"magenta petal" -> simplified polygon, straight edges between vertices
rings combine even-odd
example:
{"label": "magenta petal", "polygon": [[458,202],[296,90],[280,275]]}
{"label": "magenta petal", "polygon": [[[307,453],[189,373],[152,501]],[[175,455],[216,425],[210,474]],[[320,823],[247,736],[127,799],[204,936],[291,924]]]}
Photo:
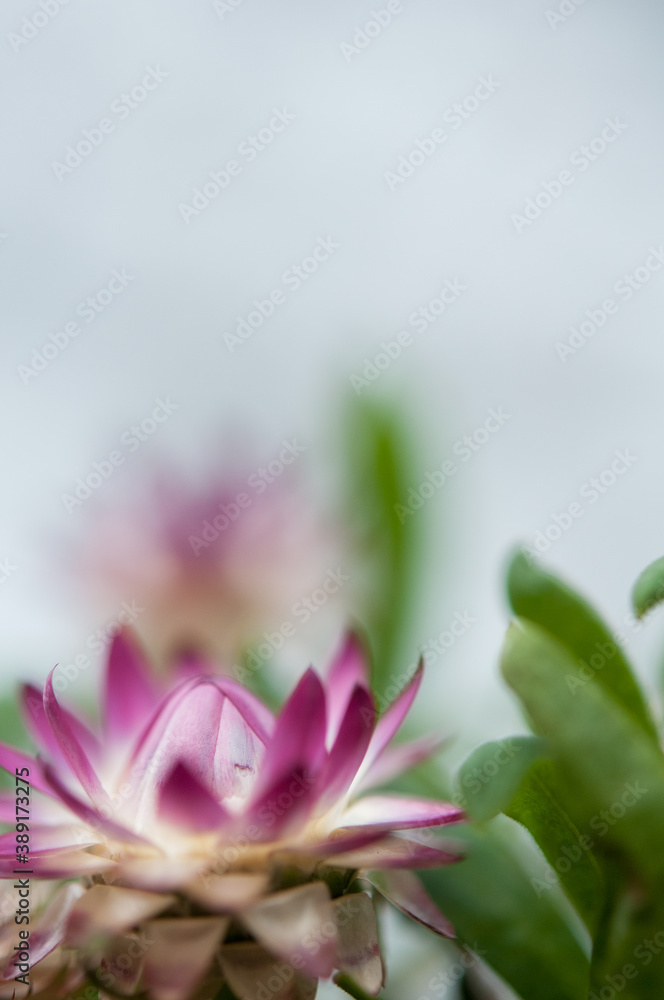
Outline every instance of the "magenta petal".
{"label": "magenta petal", "polygon": [[356,848],[351,848],[335,858],[335,865],[358,869],[423,869],[439,867],[460,861],[464,858],[463,852],[450,850],[447,844],[448,850],[441,850],[403,838],[394,836],[383,836],[369,845],[361,845]]}
{"label": "magenta petal", "polygon": [[408,871],[372,871],[364,874],[366,878],[391,902],[408,915],[442,936],[455,937],[454,928],[431,899],[415,874]]}
{"label": "magenta petal", "polygon": [[183,763],[178,762],[160,789],[158,801],[158,813],[159,817],[174,825],[192,832],[203,832],[222,828],[228,822],[229,814],[212,796]]}
{"label": "magenta petal", "polygon": [[243,816],[243,827],[248,830],[257,826],[259,833],[251,837],[251,841],[266,841],[275,840],[287,833],[292,833],[301,826],[312,810],[315,794],[315,783],[304,764],[295,764],[287,771],[260,796],[254,799]]}
{"label": "magenta petal", "polygon": [[237,682],[229,678],[216,676],[214,680],[215,684],[228,698],[235,706],[242,715],[249,727],[253,730],[260,741],[265,745],[272,735],[275,727],[275,718],[271,711],[250,691]]}
{"label": "magenta petal", "polygon": [[182,762],[205,788],[219,801],[240,791],[253,784],[263,758],[264,745],[239,711],[213,679],[204,678],[184,682],[167,697],[142,738],[131,767],[132,801],[134,805],[137,830],[145,823],[156,806],[156,790],[178,762]]}
{"label": "magenta petal", "polygon": [[325,682],[328,710],[328,740],[330,745],[336,738],[351,696],[356,686],[361,686],[368,690],[369,682],[366,664],[366,657],[358,638],[350,632],[346,637],[340,650],[333,661]]}
{"label": "magenta petal", "polygon": [[278,719],[273,736],[268,745],[265,762],[256,793],[257,797],[268,794],[276,784],[281,784],[285,775],[290,774],[294,768],[304,767],[309,775],[318,773],[325,756],[326,711],[325,694],[321,681],[310,667],[303,676],[285,704]]}
{"label": "magenta petal", "polygon": [[[99,839],[92,836],[86,836],[85,840],[78,839],[77,834],[70,823],[53,826],[38,825],[30,821],[30,839],[29,843],[30,851],[29,855],[31,859],[37,854],[52,850],[78,848],[96,843]],[[16,859],[16,831],[11,831],[0,836],[0,858],[5,859],[12,857]]]}
{"label": "magenta petal", "polygon": [[423,663],[421,659],[413,676],[401,692],[383,714],[379,718],[362,767],[362,778],[377,759],[399,729],[411,707],[421,684],[423,673]]}
{"label": "magenta petal", "polygon": [[357,686],[353,691],[333,745],[319,780],[322,791],[321,807],[330,804],[348,790],[364,758],[372,736],[376,714],[371,694],[366,688]]}
{"label": "magenta petal", "polygon": [[29,859],[29,864],[17,866],[16,857],[12,860],[0,860],[0,878],[7,879],[12,879],[16,877],[16,869],[20,867],[25,873],[25,878],[34,876],[43,879],[68,879],[94,875],[115,868],[115,863],[110,859],[101,857],[90,853],[84,850],[63,850],[43,853]]}
{"label": "magenta petal", "polygon": [[114,638],[109,651],[105,679],[106,719],[106,735],[112,743],[122,742],[139,732],[146,723],[157,705],[158,697],[151,682],[149,673],[142,654],[128,631],[124,630]]}
{"label": "magenta petal", "polygon": [[464,819],[463,810],[454,804],[411,797],[385,796],[375,795],[360,799],[348,806],[341,819],[341,825],[348,828],[361,827],[388,832],[392,830],[402,830],[443,825],[458,822]]}
{"label": "magenta petal", "polygon": [[45,777],[41,762],[17,749],[0,741],[0,767],[6,771],[14,778],[17,773],[19,774],[28,772],[28,776],[22,780],[26,782],[33,788],[53,798],[53,792]]}
{"label": "magenta petal", "polygon": [[[101,838],[105,836],[120,841],[145,844],[150,843],[144,838],[139,836],[131,830],[107,817],[102,811],[80,800],[63,785],[55,771],[50,765],[45,765],[45,774],[48,781],[60,800],[64,804]],[[110,802],[102,806],[109,811],[113,808]]]}
{"label": "magenta petal", "polygon": [[63,710],[57,701],[53,687],[53,671],[51,671],[44,688],[44,710],[49,724],[72,773],[78,778],[84,790],[92,801],[97,804],[108,803],[108,798],[85,752],[74,731],[69,714]]}
{"label": "magenta petal", "polygon": [[[83,887],[74,883],[69,883],[59,889],[31,927],[29,956],[28,963],[32,968],[44,958],[62,942],[67,918],[72,907],[84,891]],[[4,971],[0,971],[0,979],[11,978],[16,974],[16,970],[12,967],[13,958],[10,958],[10,963]]]}
{"label": "magenta petal", "polygon": [[399,775],[432,757],[444,744],[445,740],[436,736],[428,736],[387,747],[369,768],[365,770],[362,778],[356,788],[362,789],[384,784]]}

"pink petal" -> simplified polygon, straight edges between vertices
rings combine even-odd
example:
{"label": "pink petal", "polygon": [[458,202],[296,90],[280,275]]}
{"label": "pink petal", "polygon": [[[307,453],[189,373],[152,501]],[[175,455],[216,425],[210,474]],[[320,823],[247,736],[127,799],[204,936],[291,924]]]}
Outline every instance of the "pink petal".
{"label": "pink petal", "polygon": [[305,765],[294,764],[291,770],[284,774],[259,797],[252,802],[245,812],[243,819],[243,829],[250,830],[254,827],[258,832],[249,839],[253,841],[262,842],[279,839],[288,833],[293,834],[307,819],[314,805],[316,794],[316,781],[309,773]]}
{"label": "pink petal", "polygon": [[342,647],[333,661],[325,683],[328,708],[328,742],[330,746],[336,738],[354,688],[359,686],[368,690],[369,686],[368,672],[366,666],[366,655],[356,635],[350,633],[345,637]]}
{"label": "pink petal", "polygon": [[334,744],[319,779],[319,785],[322,790],[321,806],[329,805],[344,794],[351,784],[364,758],[372,736],[376,715],[371,694],[363,687],[357,686],[352,692]]}
{"label": "pink petal", "polygon": [[365,991],[373,996],[377,996],[384,983],[385,976],[380,949],[376,917],[373,902],[366,893],[352,893],[333,900],[334,920],[339,929],[339,941],[335,965],[340,971],[347,974]]}
{"label": "pink petal", "polygon": [[212,681],[233,703],[262,742],[266,744],[274,730],[275,720],[273,713],[248,689],[230,677],[219,676],[218,667],[196,652],[189,652],[181,657],[176,668],[178,676],[184,680],[199,679],[203,676]]}
{"label": "pink petal", "polygon": [[229,814],[212,796],[184,764],[178,762],[159,790],[158,805],[158,813],[159,817],[174,825],[192,832],[203,832],[221,828],[228,822]]}
{"label": "pink petal", "polygon": [[316,977],[328,977],[333,970],[337,944],[337,928],[332,919],[334,915],[328,887],[324,882],[318,881],[271,894],[242,914],[242,920],[254,937],[270,952],[288,961],[297,957],[302,963],[300,967],[308,974]]}
{"label": "pink petal", "polygon": [[[90,837],[91,832],[81,827],[77,831],[70,825],[45,826],[29,822],[29,837],[30,859],[41,852],[76,847],[89,846],[98,842],[98,838]],[[16,831],[11,831],[0,836],[0,858],[16,857]],[[86,839],[78,839],[84,835]]]}
{"label": "pink petal", "polygon": [[421,659],[413,676],[393,702],[380,717],[377,724],[357,781],[364,778],[370,767],[377,759],[399,729],[410,709],[420,687],[423,675],[423,662]]}
{"label": "pink petal", "polygon": [[272,713],[253,693],[231,678],[215,676],[214,681],[217,686],[230,700],[242,715],[247,723],[262,743],[266,744],[274,732],[275,724],[275,719]]}
{"label": "pink petal", "polygon": [[135,992],[141,975],[144,954],[148,946],[145,933],[141,930],[137,933],[115,935],[112,940],[105,945],[98,976],[105,988],[101,992],[101,996],[108,998],[118,995],[131,996]]}
{"label": "pink petal", "polygon": [[462,860],[464,856],[461,850],[443,850],[418,843],[401,837],[385,836],[369,845],[351,849],[335,857],[335,864],[344,867],[359,869],[421,869],[439,867]]}
{"label": "pink petal", "polygon": [[44,707],[46,718],[71,771],[78,779],[91,801],[98,805],[103,803],[107,804],[109,800],[74,730],[70,714],[63,710],[57,701],[53,687],[53,671],[51,671],[44,688]]}
{"label": "pink petal", "polygon": [[135,821],[138,829],[148,821],[156,804],[157,789],[178,762],[183,762],[200,783],[218,800],[234,795],[252,783],[259,769],[265,747],[239,711],[213,679],[198,679],[182,684],[168,696],[142,738],[131,769],[131,780],[134,786],[132,801],[135,807]]}
{"label": "pink petal", "polygon": [[125,842],[146,844],[150,842],[123,825],[115,822],[101,811],[103,807],[109,811],[114,808],[109,802],[108,806],[103,806],[98,809],[83,802],[76,797],[63,785],[55,771],[50,765],[46,765],[45,774],[48,781],[60,800],[64,804],[101,838],[106,837]]}
{"label": "pink petal", "polygon": [[114,638],[109,651],[104,682],[106,735],[110,743],[115,744],[124,742],[142,729],[157,706],[158,696],[151,681],[149,671],[144,658],[129,630],[125,629]]}
{"label": "pink petal", "polygon": [[146,953],[143,968],[143,980],[153,1000],[183,1000],[190,996],[209,968],[228,925],[228,919],[223,917],[196,917],[192,918],[164,918],[147,923],[147,937],[152,942]]}
{"label": "pink petal", "polygon": [[161,892],[179,891],[200,873],[203,865],[200,859],[163,857],[140,858],[119,863],[115,879],[116,883],[150,891]]}
{"label": "pink petal", "polygon": [[304,766],[307,773],[312,775],[318,772],[325,756],[326,707],[324,689],[316,673],[310,668],[305,673],[285,704],[278,719],[273,736],[268,745],[268,751],[256,794],[261,796],[283,781],[284,776],[289,774],[297,767]]}
{"label": "pink petal", "polygon": [[66,879],[90,876],[112,870],[116,865],[112,860],[92,854],[84,850],[64,850],[41,854],[29,858],[29,864],[17,864],[16,860],[0,860],[0,878],[12,879],[16,877],[15,870],[20,868],[25,873],[25,877],[33,876],[43,879]]}
{"label": "pink petal", "polygon": [[0,767],[5,770],[14,778],[17,773],[25,772],[26,768],[29,773],[28,777],[19,780],[29,784],[32,789],[36,789],[52,798],[53,792],[45,777],[42,765],[38,760],[7,744],[0,741]]}
{"label": "pink petal", "polygon": [[247,873],[242,872],[220,875],[203,873],[185,887],[185,894],[209,912],[222,913],[238,913],[255,903],[266,893],[271,879],[267,873]]}
{"label": "pink petal", "polygon": [[[224,944],[220,950],[219,957],[223,973],[234,994],[239,997],[249,997],[255,1000],[260,996],[270,1000],[314,1000],[317,989],[317,979],[305,976],[267,951],[259,945],[252,942],[239,942],[230,944]],[[269,980],[271,985],[269,991],[265,985]],[[265,992],[260,994],[261,986]]]}
{"label": "pink petal", "polygon": [[340,826],[352,828],[356,826],[384,831],[401,830],[435,826],[458,822],[464,819],[463,809],[453,804],[411,797],[384,796],[376,795],[359,799],[348,807],[342,817]]}
{"label": "pink petal", "polygon": [[[41,961],[57,947],[62,941],[66,922],[69,912],[76,901],[84,891],[83,887],[75,883],[69,883],[56,892],[53,898],[40,914],[30,929],[30,948],[28,964],[32,967]],[[0,975],[0,979],[13,977],[17,971],[11,966],[15,959],[11,958],[8,965]]]}
{"label": "pink petal", "polygon": [[[21,691],[21,699],[22,715],[27,729],[40,750],[54,763],[60,766],[68,767],[67,761],[61,750],[45,713],[43,693],[30,684],[24,684]],[[101,755],[101,748],[99,742],[90,730],[73,714],[60,706],[61,711],[69,723],[78,741],[91,759],[98,761]]]}
{"label": "pink petal", "polygon": [[430,758],[445,744],[446,740],[433,736],[427,736],[419,739],[402,743],[386,748],[370,767],[365,771],[361,781],[357,784],[356,789],[361,790],[383,784],[389,781]]}
{"label": "pink petal", "polygon": [[334,857],[336,866],[337,856],[356,851],[370,844],[375,843],[384,839],[382,831],[373,831],[358,827],[348,830],[337,830],[329,839],[318,841],[311,841],[276,850],[273,856],[279,859],[316,858],[323,858]]}
{"label": "pink petal", "polygon": [[387,899],[408,915],[442,936],[456,937],[452,926],[428,895],[416,875],[408,871],[370,871],[364,875]]}
{"label": "pink petal", "polygon": [[129,930],[134,926],[161,913],[176,901],[177,897],[115,886],[98,884],[87,890],[73,907],[67,920],[66,941],[67,945],[73,947],[82,947],[100,937],[107,937]]}

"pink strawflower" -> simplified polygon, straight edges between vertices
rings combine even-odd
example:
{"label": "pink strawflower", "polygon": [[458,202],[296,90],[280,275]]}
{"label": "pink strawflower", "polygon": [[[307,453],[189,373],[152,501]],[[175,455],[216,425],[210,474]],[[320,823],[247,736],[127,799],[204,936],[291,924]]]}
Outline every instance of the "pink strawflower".
{"label": "pink strawflower", "polygon": [[[332,529],[296,474],[287,469],[280,478],[268,483],[258,472],[235,472],[196,488],[184,485],[171,474],[163,473],[138,487],[133,498],[105,506],[94,502],[80,514],[87,520],[86,530],[77,537],[75,563],[77,579],[86,581],[86,597],[95,596],[109,618],[114,617],[138,630],[156,660],[162,664],[186,648],[206,649],[229,669],[248,645],[265,643],[265,635],[290,622],[299,630],[302,620],[293,609],[325,584],[328,574],[337,570],[343,549],[338,532]],[[337,633],[345,616],[340,600],[326,593],[326,608],[322,614],[314,607],[317,623],[326,623],[325,635]]]}
{"label": "pink strawflower", "polygon": [[[377,719],[362,653],[355,638],[348,638],[324,681],[309,668],[276,718],[247,688],[189,657],[169,690],[159,691],[130,635],[121,633],[111,646],[104,686],[102,732],[97,735],[56,700],[51,674],[42,694],[28,685],[22,698],[26,723],[39,749],[36,758],[0,743],[0,765],[12,774],[28,767],[32,791],[29,864],[18,862],[15,831],[0,836],[0,876],[11,894],[16,869],[29,869],[48,888],[46,908],[33,926],[30,961],[35,982],[56,978],[49,995],[80,985],[87,976],[110,994],[147,994],[156,1000],[214,997],[225,981],[237,996],[259,999],[268,979],[270,997],[314,996],[317,980],[340,969],[375,996],[384,980],[372,895],[375,890],[440,935],[454,934],[411,870],[459,861],[457,847],[441,842],[435,847],[404,836],[402,832],[459,822],[463,813],[453,804],[388,794],[366,794],[370,785],[384,782],[431,753],[431,740],[390,746],[414,699],[422,678],[421,667],[394,702]],[[11,959],[18,929],[0,931],[0,976],[9,981],[15,975]],[[0,800],[0,818],[13,819],[14,793]],[[15,984],[5,982],[7,997]]]}

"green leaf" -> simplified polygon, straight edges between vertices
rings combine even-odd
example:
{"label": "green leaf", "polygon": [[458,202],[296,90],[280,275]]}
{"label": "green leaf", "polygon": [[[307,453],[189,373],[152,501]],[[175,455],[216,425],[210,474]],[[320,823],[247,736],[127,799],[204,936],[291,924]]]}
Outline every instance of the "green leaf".
{"label": "green leaf", "polygon": [[[10,695],[0,699],[0,738],[6,743],[28,751],[32,750],[31,742],[27,734],[22,720],[17,697]],[[14,778],[10,776],[0,768],[0,789],[14,788]]]}
{"label": "green leaf", "polygon": [[453,924],[460,941],[479,955],[502,976],[524,1000],[586,1000],[588,989],[589,962],[551,893],[537,893],[536,888],[519,861],[513,847],[497,834],[493,822],[484,827],[460,827],[454,829],[454,839],[464,841],[468,857],[461,863],[419,873],[432,897]]}
{"label": "green leaf", "polygon": [[567,790],[555,763],[550,760],[538,760],[532,766],[513,799],[504,811],[510,817],[528,829],[542,851],[565,892],[593,936],[596,932],[603,910],[606,889],[602,867],[592,847],[593,841],[589,830],[579,827],[567,808]]}
{"label": "green leaf", "polygon": [[406,651],[403,647],[404,635],[414,604],[416,590],[414,583],[420,553],[421,517],[400,518],[396,509],[416,479],[411,463],[412,447],[403,426],[403,416],[388,406],[357,399],[349,410],[346,446],[348,490],[346,518],[358,564],[367,570],[367,582],[361,601],[360,621],[367,632],[373,654],[372,685],[379,698],[397,675],[402,673]]}
{"label": "green leaf", "polygon": [[604,886],[601,868],[590,846],[589,831],[581,831],[565,806],[565,787],[553,762],[547,758],[548,746],[545,740],[535,737],[520,736],[486,744],[474,751],[462,766],[460,773],[460,784],[465,794],[462,804],[469,814],[482,822],[502,812],[528,829],[552,867],[552,875],[561,885],[591,932],[596,929],[604,896]]}
{"label": "green leaf", "polygon": [[639,576],[632,589],[632,606],[638,618],[642,618],[649,610],[664,600],[664,556],[651,563]]}
{"label": "green leaf", "polygon": [[565,646],[575,661],[574,669],[577,675],[582,671],[593,676],[624,708],[647,734],[659,745],[659,737],[642,692],[622,649],[597,613],[584,599],[568,586],[535,565],[522,553],[518,553],[513,559],[508,571],[507,585],[510,602],[515,614],[534,623],[547,631]]}
{"label": "green leaf", "polygon": [[459,770],[458,783],[461,794],[461,806],[476,820],[485,821],[506,810],[513,799],[525,775],[535,761],[547,755],[548,751],[546,741],[538,737],[528,736],[517,736],[484,744],[471,753]]}
{"label": "green leaf", "polygon": [[605,924],[605,932],[595,944],[591,966],[591,989],[599,996],[620,996],[621,1000],[646,1000],[660,996],[664,977],[664,900],[661,895],[654,899],[635,890],[629,879],[624,878],[617,886]]}
{"label": "green leaf", "polygon": [[526,622],[522,627],[512,626],[508,632],[502,655],[501,666],[504,677],[521,698],[539,731],[545,733],[566,782],[565,800],[577,823],[591,829],[596,850],[610,856],[617,850],[628,858],[644,877],[654,883],[664,881],[664,853],[661,848],[664,825],[664,758],[659,747],[655,747],[640,725],[612,695],[605,685],[591,679],[583,683],[578,681],[574,660],[569,650],[538,626]]}

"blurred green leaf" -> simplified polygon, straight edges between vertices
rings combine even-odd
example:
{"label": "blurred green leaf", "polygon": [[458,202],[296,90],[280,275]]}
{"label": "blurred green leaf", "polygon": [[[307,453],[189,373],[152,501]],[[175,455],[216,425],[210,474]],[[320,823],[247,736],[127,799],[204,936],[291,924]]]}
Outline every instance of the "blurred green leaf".
{"label": "blurred green leaf", "polygon": [[611,855],[616,849],[626,855],[643,876],[655,884],[664,879],[664,853],[661,848],[664,825],[664,758],[659,747],[654,746],[641,725],[612,695],[605,685],[591,679],[581,684],[569,683],[576,677],[575,662],[570,652],[547,632],[526,622],[522,627],[513,625],[508,632],[502,653],[501,668],[507,682],[519,695],[539,730],[546,735],[565,780],[565,800],[576,821],[597,833],[595,843],[597,850]]}
{"label": "blurred green leaf", "polygon": [[497,835],[492,823],[483,828],[464,827],[454,828],[454,839],[464,841],[469,856],[461,863],[419,873],[428,890],[441,909],[452,922],[461,942],[478,954],[525,1000],[587,1000],[589,962],[551,893],[539,893],[517,858],[514,848]]}
{"label": "blurred green leaf", "polygon": [[664,600],[664,556],[651,563],[639,576],[632,589],[632,606],[638,618],[642,617],[652,608]]}
{"label": "blurred green leaf", "polygon": [[523,553],[518,553],[513,559],[508,571],[507,585],[510,602],[515,614],[534,623],[547,631],[566,647],[574,661],[573,670],[578,677],[581,671],[590,675],[614,697],[650,737],[659,745],[659,737],[641,690],[623,651],[594,609],[572,589],[528,560]]}
{"label": "blurred green leaf", "polygon": [[502,812],[528,829],[552,867],[554,873],[592,934],[595,930],[603,906],[604,888],[601,868],[592,850],[592,840],[585,831],[581,831],[565,806],[566,790],[553,761],[547,759],[548,747],[545,740],[536,737],[520,736],[486,744],[474,751],[462,766],[459,775],[465,798],[463,805],[475,819],[486,820]]}
{"label": "blurred green leaf", "polygon": [[420,553],[421,517],[400,518],[396,510],[415,478],[411,463],[412,448],[405,430],[403,417],[394,407],[357,398],[350,406],[347,421],[347,466],[348,492],[346,517],[356,555],[356,565],[368,574],[362,598],[364,613],[360,622],[367,632],[373,655],[372,682],[375,692],[380,696],[397,674],[402,674],[404,666],[404,636],[414,605],[416,589],[414,582]]}
{"label": "blurred green leaf", "polygon": [[517,736],[484,744],[471,753],[461,766],[458,779],[464,809],[475,819],[482,821],[487,820],[506,810],[514,797],[525,775],[535,761],[547,755],[548,751],[546,741],[540,737],[526,736]]}
{"label": "blurred green leaf", "polygon": [[[0,739],[4,742],[25,750],[32,750],[32,745],[24,726],[18,704],[18,697],[14,695],[7,695],[0,700]],[[14,788],[14,779],[0,768],[0,789]]]}

